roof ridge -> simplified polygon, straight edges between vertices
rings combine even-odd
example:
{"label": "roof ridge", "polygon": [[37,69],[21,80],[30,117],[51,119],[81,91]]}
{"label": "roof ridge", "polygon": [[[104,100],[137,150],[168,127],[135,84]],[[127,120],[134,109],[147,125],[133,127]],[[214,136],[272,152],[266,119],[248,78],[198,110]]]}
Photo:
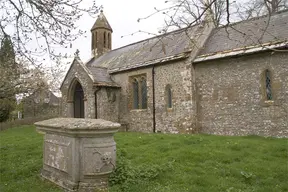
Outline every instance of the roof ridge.
{"label": "roof ridge", "polygon": [[214,29],[218,29],[232,26],[236,25],[240,23],[242,23],[254,21],[267,17],[270,17],[268,16],[272,17],[276,15],[282,14],[284,12],[288,12],[288,9],[285,9],[271,14],[261,15],[263,16],[253,17],[249,19],[243,20],[242,20],[232,23],[220,26],[221,27],[217,27]]}
{"label": "roof ridge", "polygon": [[125,45],[121,47],[119,47],[108,52],[107,53],[117,50],[122,49],[122,48],[130,46],[136,44],[146,41],[156,38],[158,38],[162,36],[166,36],[170,34],[179,32],[179,33],[187,29],[194,27],[198,25],[200,25],[200,23],[197,24],[193,25],[191,25],[191,26],[178,29],[162,34],[158,35],[148,38],[138,41]]}
{"label": "roof ridge", "polygon": [[[178,29],[162,34],[158,35],[148,38],[138,41],[122,46],[112,50],[106,53],[112,52],[126,47],[136,44],[146,41],[156,38],[163,37],[161,36],[166,36],[170,34],[179,32],[179,33],[187,29],[194,27],[198,25],[201,25],[201,23],[197,23],[197,24],[182,28]],[[268,14],[257,17],[255,17],[245,20],[243,20],[229,24],[230,25],[224,25],[220,27],[216,27],[215,29],[223,28],[229,26],[227,27],[232,26],[240,23],[247,22],[248,22],[259,19],[269,16],[270,15]],[[284,12],[288,12],[288,9],[285,9],[272,14],[270,16],[274,16],[280,14]]]}

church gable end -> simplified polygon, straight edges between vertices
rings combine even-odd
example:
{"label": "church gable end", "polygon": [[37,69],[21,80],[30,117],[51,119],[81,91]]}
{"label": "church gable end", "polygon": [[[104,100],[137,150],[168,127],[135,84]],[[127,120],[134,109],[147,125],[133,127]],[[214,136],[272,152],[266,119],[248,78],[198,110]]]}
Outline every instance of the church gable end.
{"label": "church gable end", "polygon": [[[80,106],[86,108],[80,103],[84,102],[83,104],[85,105],[85,103],[89,97],[93,97],[93,81],[91,77],[84,68],[81,63],[81,60],[75,57],[72,63],[70,68],[67,73],[60,88],[62,93],[62,115],[65,116],[70,117],[74,117],[75,89],[76,85],[78,85],[78,89],[80,86],[83,91],[83,97],[82,94],[80,95],[81,99],[81,102],[77,96],[77,99]],[[84,112],[85,116],[82,115],[78,117],[92,117],[91,113]],[[84,109],[87,110],[89,109]]]}

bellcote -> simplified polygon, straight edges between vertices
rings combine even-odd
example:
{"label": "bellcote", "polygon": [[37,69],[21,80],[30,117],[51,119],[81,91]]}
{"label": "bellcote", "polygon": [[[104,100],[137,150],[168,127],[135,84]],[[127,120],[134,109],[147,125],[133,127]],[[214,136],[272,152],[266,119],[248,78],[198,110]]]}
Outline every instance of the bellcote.
{"label": "bellcote", "polygon": [[91,46],[92,57],[98,57],[111,50],[112,48],[112,33],[113,31],[111,27],[102,10],[101,11],[99,15],[91,30],[92,39]]}

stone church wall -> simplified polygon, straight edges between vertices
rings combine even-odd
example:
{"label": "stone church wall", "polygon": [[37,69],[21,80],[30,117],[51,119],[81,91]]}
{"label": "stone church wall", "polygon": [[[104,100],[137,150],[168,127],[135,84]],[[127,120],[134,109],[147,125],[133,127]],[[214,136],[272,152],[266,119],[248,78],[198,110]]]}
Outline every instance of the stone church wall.
{"label": "stone church wall", "polygon": [[85,118],[94,118],[95,116],[95,103],[94,96],[93,83],[92,81],[82,67],[76,62],[77,63],[73,63],[71,67],[69,72],[68,72],[62,87],[61,89],[62,95],[62,112],[61,116],[66,117],[74,117],[73,98],[74,97],[70,94],[74,94],[69,90],[72,80],[76,78],[82,86],[84,93],[85,101],[84,99],[85,113],[84,111]]}
{"label": "stone church wall", "polygon": [[114,122],[119,122],[119,108],[120,94],[120,90],[119,88],[115,88],[103,87],[98,91],[97,92],[97,118],[99,119],[103,119]]}
{"label": "stone church wall", "polygon": [[[193,111],[192,105],[191,82],[191,69],[185,65],[189,62],[187,61],[179,61],[175,63],[168,64],[157,66],[155,69],[155,88],[156,118],[156,130],[162,132],[183,133],[192,132],[192,125],[193,121],[192,117]],[[165,89],[167,85],[171,86],[172,96],[172,108],[167,108],[167,93]]]}
{"label": "stone church wall", "polygon": [[[191,89],[191,77],[190,68],[186,68],[187,61],[180,61],[169,64],[155,66],[155,103],[156,131],[167,132],[172,132],[176,133],[181,132],[187,132],[191,131],[192,118],[191,116],[192,112]],[[136,70],[125,72],[112,75],[112,79],[121,86],[120,109],[120,123],[128,123],[129,130],[134,131],[153,132],[153,110],[152,77],[152,67]],[[136,75],[146,74],[147,80],[147,97],[148,101],[147,109],[132,109],[131,104],[132,95],[131,90],[131,86],[129,83],[129,77],[138,76]],[[172,109],[167,109],[167,102],[165,98],[165,87],[170,84],[172,88],[172,101],[173,105]]]}
{"label": "stone church wall", "polygon": [[[117,84],[121,86],[120,100],[119,105],[119,122],[127,124],[129,130],[132,131],[153,132],[153,117],[152,112],[153,114],[152,101],[152,68],[147,68],[145,69],[141,69],[123,73],[113,74],[112,78]],[[129,76],[141,75],[142,74],[146,74],[147,80],[147,109],[132,109],[130,102],[132,98],[131,90],[131,86],[129,82]]]}
{"label": "stone church wall", "polygon": [[[247,56],[240,56],[237,58],[232,58],[203,62],[195,64],[197,86],[199,101],[199,114],[198,119],[201,131],[203,133],[227,135],[254,135],[288,137],[288,123],[287,119],[288,115],[288,56],[287,52],[277,53],[264,52]],[[272,74],[272,91],[273,99],[269,102],[266,101],[265,90],[265,80],[263,77],[263,73],[268,68]]]}

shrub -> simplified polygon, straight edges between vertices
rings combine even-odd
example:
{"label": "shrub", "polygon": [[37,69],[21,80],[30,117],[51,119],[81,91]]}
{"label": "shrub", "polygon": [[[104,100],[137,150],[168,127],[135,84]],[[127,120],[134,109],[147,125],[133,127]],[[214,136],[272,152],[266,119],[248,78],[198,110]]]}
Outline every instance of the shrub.
{"label": "shrub", "polygon": [[10,112],[14,111],[13,110],[13,108],[12,101],[8,99],[0,99],[0,122],[3,122],[9,119]]}
{"label": "shrub", "polygon": [[173,168],[172,162],[170,162],[160,165],[146,164],[139,166],[132,166],[130,161],[128,160],[126,156],[127,152],[125,150],[119,149],[117,151],[117,157],[116,168],[111,175],[109,179],[109,182],[110,186],[120,185],[117,187],[122,191],[127,191],[131,185],[155,180],[160,174]]}

